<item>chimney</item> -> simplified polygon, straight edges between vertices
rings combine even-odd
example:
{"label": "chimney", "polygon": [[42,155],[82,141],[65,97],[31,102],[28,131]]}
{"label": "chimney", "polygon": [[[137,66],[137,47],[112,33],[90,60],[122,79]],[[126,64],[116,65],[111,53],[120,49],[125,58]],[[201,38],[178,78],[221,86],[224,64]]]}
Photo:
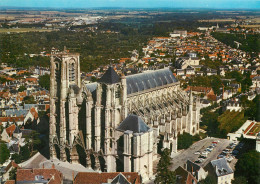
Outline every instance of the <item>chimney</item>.
{"label": "chimney", "polygon": [[53,163],[52,165],[52,169],[55,169],[55,165]]}
{"label": "chimney", "polygon": [[44,163],[42,166],[43,170],[44,168]]}

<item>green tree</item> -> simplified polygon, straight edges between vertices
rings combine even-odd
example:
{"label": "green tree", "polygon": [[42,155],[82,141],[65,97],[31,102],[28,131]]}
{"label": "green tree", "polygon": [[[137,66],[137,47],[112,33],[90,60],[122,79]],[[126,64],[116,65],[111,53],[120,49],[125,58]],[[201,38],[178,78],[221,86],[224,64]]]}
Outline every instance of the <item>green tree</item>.
{"label": "green tree", "polygon": [[21,161],[25,161],[29,159],[30,157],[30,151],[27,145],[24,146],[20,148]]}
{"label": "green tree", "polygon": [[240,72],[236,71],[231,71],[233,72],[228,72],[225,74],[226,78],[230,78],[228,79],[232,78],[237,79],[235,80],[239,83],[241,83],[243,79],[243,76]]}
{"label": "green tree", "polygon": [[218,113],[210,112],[205,112],[203,115],[203,117],[201,119],[202,122],[201,123],[202,126],[205,125],[207,126],[207,132],[209,136],[217,136],[219,133],[219,128],[218,115],[219,117]]}
{"label": "green tree", "polygon": [[220,76],[212,76],[211,79],[211,86],[215,94],[219,95],[220,93],[221,95],[220,87],[222,87],[222,83],[221,85],[222,82],[220,78]]}
{"label": "green tree", "polygon": [[44,88],[48,90],[50,89],[50,75],[48,74],[46,74],[39,77],[39,85]]}
{"label": "green tree", "polygon": [[13,168],[9,173],[9,180],[16,180],[16,178],[17,168]]}
{"label": "green tree", "polygon": [[10,152],[6,144],[4,143],[0,143],[0,164],[2,164],[9,158],[10,154]]}
{"label": "green tree", "polygon": [[25,86],[20,86],[18,90],[20,92],[22,92],[27,89],[26,88]]}
{"label": "green tree", "polygon": [[35,101],[33,96],[25,96],[23,100],[24,103],[27,104],[36,104],[36,101]]}
{"label": "green tree", "polygon": [[171,164],[170,150],[167,148],[165,149],[164,149],[161,155],[161,157],[157,166],[157,172],[155,180],[155,184],[175,184],[176,182],[176,177],[174,172],[169,169],[169,167]]}
{"label": "green tree", "polygon": [[251,184],[259,184],[260,182],[260,177],[259,179],[260,171],[260,153],[255,150],[252,150],[244,154],[239,158],[237,163],[235,167],[235,176],[242,176],[246,177],[247,181]]}
{"label": "green tree", "polygon": [[14,162],[18,164],[22,162],[22,156],[23,155],[19,154],[16,153],[12,155],[11,159],[15,161]]}
{"label": "green tree", "polygon": [[202,184],[217,184],[217,182],[215,177],[211,175],[208,175],[205,179],[200,182]]}
{"label": "green tree", "polygon": [[184,132],[182,135],[178,135],[178,149],[185,149],[189,148],[192,144],[193,140],[192,142],[193,138],[192,140],[192,135],[191,135],[188,133]]}
{"label": "green tree", "polygon": [[34,150],[35,152],[35,148],[37,148],[41,143],[41,141],[39,137],[40,134],[38,132],[34,131],[32,131],[29,135],[25,136],[25,141],[27,146],[28,144],[28,147],[31,153],[32,156],[33,152]]}
{"label": "green tree", "polygon": [[240,177],[236,177],[234,178],[236,179],[232,180],[232,184],[248,184],[248,183],[247,179],[243,176],[238,176]]}

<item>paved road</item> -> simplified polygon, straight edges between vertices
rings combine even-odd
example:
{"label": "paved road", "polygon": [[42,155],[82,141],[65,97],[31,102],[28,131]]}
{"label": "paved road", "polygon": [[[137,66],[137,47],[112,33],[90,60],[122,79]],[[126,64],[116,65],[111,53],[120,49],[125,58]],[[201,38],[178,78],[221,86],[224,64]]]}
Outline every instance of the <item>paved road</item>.
{"label": "paved road", "polygon": [[184,166],[185,165],[187,160],[193,161],[193,162],[197,160],[199,156],[194,154],[197,151],[201,151],[201,152],[207,148],[209,146],[215,141],[219,141],[217,145],[213,150],[212,152],[208,154],[208,158],[203,161],[203,163],[199,164],[203,167],[205,166],[212,160],[218,159],[217,158],[217,157],[222,151],[224,149],[228,146],[231,141],[227,140],[228,139],[210,138],[206,138],[204,139],[199,141],[195,143],[189,148],[185,150],[183,150],[177,153],[172,159],[171,171],[176,169],[180,166]]}

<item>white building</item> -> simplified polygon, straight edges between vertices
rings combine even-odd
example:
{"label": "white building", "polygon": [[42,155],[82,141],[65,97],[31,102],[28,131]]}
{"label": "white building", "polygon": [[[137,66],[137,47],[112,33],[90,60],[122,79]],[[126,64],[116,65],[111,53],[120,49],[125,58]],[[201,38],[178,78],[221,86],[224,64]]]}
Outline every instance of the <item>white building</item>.
{"label": "white building", "polygon": [[222,159],[219,159],[211,161],[212,169],[213,167],[215,178],[216,176],[217,182],[219,184],[231,184],[231,183],[234,178],[234,172],[230,167],[225,158],[220,158]]}

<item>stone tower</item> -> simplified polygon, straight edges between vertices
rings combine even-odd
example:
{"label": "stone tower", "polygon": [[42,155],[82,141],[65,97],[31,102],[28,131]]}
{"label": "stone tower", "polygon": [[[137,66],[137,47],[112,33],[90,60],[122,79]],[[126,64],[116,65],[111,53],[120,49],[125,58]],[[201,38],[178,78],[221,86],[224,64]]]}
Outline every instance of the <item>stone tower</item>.
{"label": "stone tower", "polygon": [[126,104],[125,106],[127,96],[126,91],[126,85],[124,82],[125,80],[120,78],[113,68],[109,67],[108,69],[99,81],[97,88],[97,100],[95,106],[95,129],[98,131],[95,131],[95,152],[99,152],[101,148],[103,151],[103,155],[106,162],[107,163],[106,168],[107,172],[116,172],[116,157],[117,153],[116,150],[115,129],[126,116]]}
{"label": "stone tower", "polygon": [[[70,145],[73,145],[74,137],[78,135],[78,115],[77,108],[73,108],[73,106],[77,106],[77,101],[81,101],[77,97],[80,91],[81,85],[80,71],[79,54],[74,54],[68,53],[65,48],[63,52],[52,52],[51,57],[51,64],[50,71],[51,69],[50,80],[50,126],[49,124],[50,130],[49,138],[50,146],[50,157],[55,159],[55,157],[59,158],[63,161],[67,161],[66,156],[65,148],[72,149]],[[75,155],[71,154],[71,158],[72,162],[78,158],[73,159]],[[68,95],[70,91],[70,99],[68,102]],[[74,120],[69,123],[69,119]]]}

